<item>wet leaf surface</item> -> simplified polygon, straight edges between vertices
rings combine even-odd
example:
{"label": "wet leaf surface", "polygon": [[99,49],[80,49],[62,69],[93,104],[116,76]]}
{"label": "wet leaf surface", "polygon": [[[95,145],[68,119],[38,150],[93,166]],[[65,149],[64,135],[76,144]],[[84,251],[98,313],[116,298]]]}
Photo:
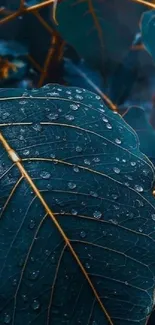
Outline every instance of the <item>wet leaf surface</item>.
{"label": "wet leaf surface", "polygon": [[[1,207],[0,230],[0,324],[20,325],[24,318],[24,324],[42,325],[47,324],[88,325],[132,325],[136,323],[144,325],[154,303],[153,299],[155,268],[154,258],[155,252],[155,200],[152,194],[154,179],[154,169],[152,164],[139,150],[139,142],[133,129],[117,114],[108,109],[97,95],[79,88],[70,88],[48,85],[42,89],[24,92],[19,89],[0,89],[0,123],[1,133],[0,160],[0,203]],[[17,164],[12,162],[8,155],[8,147],[4,148],[3,138],[23,160]],[[40,194],[53,214],[66,237],[62,236],[47,212],[39,197]],[[21,164],[38,190],[36,194],[27,177],[20,173]],[[97,295],[94,294],[87,277],[88,276]],[[75,261],[74,251],[80,262]],[[14,153],[13,158],[18,160]]]}

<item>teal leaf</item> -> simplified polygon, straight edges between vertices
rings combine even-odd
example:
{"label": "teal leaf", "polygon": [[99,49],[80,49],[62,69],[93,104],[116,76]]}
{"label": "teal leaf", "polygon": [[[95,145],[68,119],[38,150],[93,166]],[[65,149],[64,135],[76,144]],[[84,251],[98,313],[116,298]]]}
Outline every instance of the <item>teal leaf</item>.
{"label": "teal leaf", "polygon": [[80,88],[68,88],[57,85],[48,85],[40,89],[24,92],[20,89],[0,89],[0,130],[0,204],[1,208],[0,227],[0,324],[22,325],[23,321],[27,325],[58,325],[62,324],[73,325],[110,325],[144,325],[154,303],[155,256],[155,200],[152,194],[154,179],[154,169],[152,164],[139,150],[139,143],[136,133],[118,114],[114,113],[105,106],[99,96]]}
{"label": "teal leaf", "polygon": [[147,155],[152,162],[155,163],[155,132],[153,128],[149,122],[144,109],[140,107],[136,106],[137,107],[133,106],[128,109],[123,117],[124,117],[125,121],[135,130],[139,138],[140,144],[140,149],[143,153]]}
{"label": "teal leaf", "polygon": [[[57,7],[57,12],[58,30],[64,39],[75,48],[80,55],[82,57],[92,66],[103,70],[103,63],[110,59],[114,62],[120,63],[128,51],[130,47],[136,32],[137,32],[140,16],[145,7],[130,1],[124,0],[111,1],[107,0],[84,0],[80,1],[72,0],[61,0]],[[132,24],[129,18],[132,17]]]}
{"label": "teal leaf", "polygon": [[147,50],[152,57],[155,62],[155,42],[154,38],[155,32],[155,10],[151,10],[146,12],[142,15],[141,22],[141,27],[142,39],[145,46]]}

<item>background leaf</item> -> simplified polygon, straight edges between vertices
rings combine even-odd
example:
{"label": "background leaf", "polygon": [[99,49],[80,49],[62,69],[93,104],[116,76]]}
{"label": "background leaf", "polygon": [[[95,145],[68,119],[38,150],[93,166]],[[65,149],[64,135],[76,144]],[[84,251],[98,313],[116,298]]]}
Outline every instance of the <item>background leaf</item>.
{"label": "background leaf", "polygon": [[155,59],[155,43],[154,39],[155,29],[155,10],[151,10],[146,12],[142,15],[141,24],[141,30],[142,34],[143,42],[146,48],[152,57],[154,61]]}
{"label": "background leaf", "polygon": [[[107,109],[99,96],[82,89],[48,85],[42,89],[24,92],[19,89],[1,90],[0,95],[1,108],[0,113],[0,128],[5,139],[23,160],[23,165],[57,219],[90,278],[97,293],[115,325],[134,325],[136,321],[141,325],[146,324],[146,319],[152,308],[153,302],[155,265],[154,260],[155,249],[154,242],[155,212],[154,199],[152,192],[154,177],[153,164],[139,151],[137,135],[120,116]],[[0,277],[0,322],[15,325],[20,325],[24,318],[25,324],[41,325],[48,324],[57,325],[61,323],[71,325],[79,324],[84,325],[89,324],[109,325],[107,319],[95,298],[84,276],[63,239],[31,187],[8,156],[7,152],[1,142],[0,151],[0,201],[1,207],[0,230],[0,258],[1,262]]]}

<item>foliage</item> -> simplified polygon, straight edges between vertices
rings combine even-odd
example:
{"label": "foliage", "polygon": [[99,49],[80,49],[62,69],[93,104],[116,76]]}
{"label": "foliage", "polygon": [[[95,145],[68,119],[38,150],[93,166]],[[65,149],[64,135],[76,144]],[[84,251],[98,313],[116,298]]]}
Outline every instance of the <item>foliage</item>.
{"label": "foliage", "polygon": [[[26,324],[57,324],[64,323],[85,325],[86,323],[95,324],[134,324],[136,320],[140,325],[144,325],[153,303],[154,277],[155,272],[154,259],[154,228],[155,210],[152,189],[154,177],[154,169],[152,163],[139,151],[138,137],[120,116],[110,111],[96,95],[81,89],[56,86],[47,86],[39,90],[25,93],[20,90],[2,90],[0,94],[1,108],[0,116],[1,134],[0,138],[1,174],[1,220],[0,235],[2,248],[0,252],[1,267],[0,278],[1,287],[0,318],[1,323],[21,325],[21,317]],[[20,159],[10,152],[9,145],[16,151]],[[92,291],[87,276],[92,284]]]}
{"label": "foliage", "polygon": [[[135,0],[59,0],[52,4],[52,0],[29,0],[25,3],[21,0],[1,0],[0,17],[0,88],[0,110],[0,183],[0,259],[1,263],[0,278],[0,324],[21,325],[24,319],[24,324],[49,325],[126,325],[130,324],[151,325],[155,323],[155,311],[147,321],[154,304],[154,281],[155,277],[154,254],[155,192],[154,188],[155,138],[155,96],[154,92],[155,74],[154,10],[145,11],[149,8],[155,8],[155,1]],[[11,151],[9,145],[19,154],[20,159]],[[45,83],[55,83],[60,85],[50,85],[40,88]],[[74,86],[74,88],[63,87],[62,85]],[[56,20],[54,11],[56,6]]]}

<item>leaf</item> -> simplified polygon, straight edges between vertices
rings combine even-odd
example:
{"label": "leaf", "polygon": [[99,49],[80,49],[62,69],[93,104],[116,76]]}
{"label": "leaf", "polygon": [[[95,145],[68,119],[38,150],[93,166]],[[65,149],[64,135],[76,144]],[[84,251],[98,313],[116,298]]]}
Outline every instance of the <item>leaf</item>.
{"label": "leaf", "polygon": [[23,320],[26,325],[60,324],[77,325],[106,325],[110,324],[119,325],[144,325],[153,305],[155,264],[154,259],[155,249],[154,242],[155,208],[153,194],[154,168],[150,161],[139,151],[137,135],[120,116],[107,109],[99,96],[79,88],[68,88],[56,85],[48,85],[40,89],[24,92],[19,89],[1,89],[0,94],[1,109],[0,114],[1,141],[0,152],[1,161],[0,170],[0,201],[1,207],[0,230],[0,324],[22,325]]}
{"label": "leaf", "polygon": [[136,106],[135,108],[134,106],[129,108],[124,116],[123,116],[125,120],[136,132],[139,138],[140,142],[140,149],[143,153],[147,155],[152,162],[155,163],[155,132],[154,130],[148,121],[145,110],[143,108]]}
{"label": "leaf", "polygon": [[[57,7],[57,20],[59,24],[57,28],[64,39],[76,49],[80,56],[84,58],[90,65],[103,71],[103,63],[110,59],[114,62],[120,63],[129,49],[131,44],[136,31],[137,33],[139,19],[141,14],[145,7],[144,6],[130,1],[122,0],[113,1],[109,0],[84,0],[80,1],[72,0],[61,0]],[[128,17],[132,17],[132,25],[130,18]]]}
{"label": "leaf", "polygon": [[[104,85],[103,78],[99,71],[93,70],[88,67],[86,63],[81,60],[80,61],[78,64],[73,63],[71,60],[65,59],[64,62],[64,71],[65,71],[64,75],[65,82],[66,80],[69,86],[74,86],[83,88],[87,89],[91,91],[94,91],[94,87],[90,84],[91,82],[102,91],[104,89]],[[86,77],[85,78],[83,77],[83,73]]]}
{"label": "leaf", "polygon": [[155,59],[155,44],[154,40],[155,28],[155,10],[151,10],[146,12],[142,15],[141,22],[141,30],[143,42],[147,50],[152,57],[154,61]]}

